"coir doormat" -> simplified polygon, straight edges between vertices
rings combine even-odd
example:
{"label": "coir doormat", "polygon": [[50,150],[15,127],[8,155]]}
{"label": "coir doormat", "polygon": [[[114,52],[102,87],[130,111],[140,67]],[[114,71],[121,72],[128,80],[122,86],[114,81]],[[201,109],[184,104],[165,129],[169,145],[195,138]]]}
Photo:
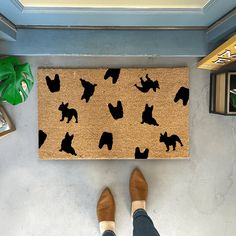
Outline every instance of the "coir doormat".
{"label": "coir doormat", "polygon": [[38,108],[39,130],[39,155],[41,159],[63,159],[67,160],[78,159],[148,159],[187,158],[189,154],[189,93],[188,84],[189,76],[188,68],[147,68],[135,69],[38,69]]}

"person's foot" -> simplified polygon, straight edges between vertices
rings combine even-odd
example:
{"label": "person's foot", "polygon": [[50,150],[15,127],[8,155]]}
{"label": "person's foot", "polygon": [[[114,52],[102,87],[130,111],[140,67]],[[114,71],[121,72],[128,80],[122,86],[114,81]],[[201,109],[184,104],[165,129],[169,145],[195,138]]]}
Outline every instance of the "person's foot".
{"label": "person's foot", "polygon": [[115,202],[112,194],[109,188],[105,188],[100,197],[97,204],[97,216],[100,228],[100,230],[101,236],[105,231],[109,230],[114,232],[115,228]]}
{"label": "person's foot", "polygon": [[148,185],[141,171],[137,168],[135,168],[131,174],[130,179],[130,184],[129,188],[130,188],[131,205],[131,210],[132,216],[134,212],[139,209],[146,209],[146,202],[148,194]]}

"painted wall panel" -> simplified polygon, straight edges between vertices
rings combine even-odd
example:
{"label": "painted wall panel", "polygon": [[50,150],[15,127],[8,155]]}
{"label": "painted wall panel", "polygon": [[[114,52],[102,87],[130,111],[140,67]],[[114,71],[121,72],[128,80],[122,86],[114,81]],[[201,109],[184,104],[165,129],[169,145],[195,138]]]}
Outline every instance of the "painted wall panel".
{"label": "painted wall panel", "polygon": [[0,51],[2,54],[23,55],[65,55],[88,56],[140,56],[149,57],[170,56],[198,57],[205,56],[207,51],[207,46],[204,31],[167,31],[163,30],[159,31],[155,30],[54,30],[18,29],[17,42],[2,42],[0,45]]}

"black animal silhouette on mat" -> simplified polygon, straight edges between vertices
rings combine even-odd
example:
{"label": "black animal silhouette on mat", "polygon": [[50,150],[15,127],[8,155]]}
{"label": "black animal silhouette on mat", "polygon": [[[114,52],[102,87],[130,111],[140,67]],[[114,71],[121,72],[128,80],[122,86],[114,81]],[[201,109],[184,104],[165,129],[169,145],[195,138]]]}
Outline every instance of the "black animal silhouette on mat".
{"label": "black animal silhouette on mat", "polygon": [[136,84],[135,83],[135,87],[141,91],[141,92],[146,93],[151,89],[153,89],[154,92],[156,92],[156,89],[160,89],[159,84],[157,80],[153,81],[149,78],[148,74],[146,74],[146,81],[144,81],[142,77],[140,78],[142,87],[141,87]]}
{"label": "black animal silhouette on mat", "polygon": [[104,77],[105,81],[106,80],[110,77],[112,77],[112,83],[114,84],[118,81],[120,73],[120,69],[108,69],[105,74]]}
{"label": "black animal silhouette on mat", "polygon": [[181,87],[178,91],[174,99],[174,101],[175,103],[179,101],[181,99],[183,101],[183,105],[186,106],[188,102],[189,98],[189,89],[184,87]]}
{"label": "black animal silhouette on mat", "polygon": [[166,151],[168,152],[170,148],[170,146],[173,146],[173,150],[175,150],[176,146],[176,142],[180,143],[181,147],[183,146],[183,145],[180,139],[177,135],[172,135],[169,137],[167,136],[167,132],[165,132],[163,136],[163,134],[160,134],[160,142],[164,142],[166,146],[167,150]]}
{"label": "black animal silhouette on mat", "polygon": [[44,143],[47,137],[47,135],[44,131],[40,130],[39,131],[39,148],[41,148],[41,147]]}
{"label": "black animal silhouette on mat", "polygon": [[110,102],[108,105],[109,109],[111,114],[115,120],[122,118],[123,118],[123,109],[121,101],[119,101],[118,100],[117,105],[115,108]]}
{"label": "black animal silhouette on mat", "polygon": [[155,119],[155,118],[152,117],[153,105],[149,107],[148,104],[146,104],[145,109],[142,114],[142,120],[141,124],[144,124],[145,123],[150,125],[159,126],[159,125]]}
{"label": "black animal silhouette on mat", "polygon": [[135,159],[147,159],[148,157],[149,151],[150,150],[146,148],[143,153],[141,151],[140,153],[140,148],[138,147],[136,147],[135,152]]}
{"label": "black animal silhouette on mat", "polygon": [[113,144],[113,137],[112,133],[107,132],[103,132],[103,134],[101,136],[99,143],[99,147],[100,149],[103,148],[104,145],[107,145],[109,151],[110,149],[111,151]]}
{"label": "black animal silhouette on mat", "polygon": [[98,84],[93,84],[85,80],[84,80],[81,78],[80,80],[83,87],[84,87],[84,91],[82,96],[81,99],[81,100],[85,99],[86,101],[87,103],[93,95],[95,90],[95,88],[97,85]]}
{"label": "black animal silhouette on mat", "polygon": [[75,122],[78,123],[78,115],[76,110],[72,108],[73,109],[69,109],[68,106],[70,104],[66,103],[65,105],[62,101],[62,104],[59,106],[58,111],[59,109],[62,113],[62,117],[60,121],[64,121],[64,118],[67,117],[67,123],[69,123],[73,117],[75,118]]}
{"label": "black animal silhouette on mat", "polygon": [[74,138],[74,135],[69,135],[69,133],[67,132],[64,139],[62,140],[61,145],[61,149],[58,151],[62,152],[63,151],[69,154],[71,154],[77,156],[77,155],[73,147],[71,146],[73,138]]}
{"label": "black animal silhouette on mat", "polygon": [[50,80],[52,79],[48,76],[46,76],[46,82],[49,89],[52,93],[60,91],[60,79],[58,74],[55,74],[54,80]]}

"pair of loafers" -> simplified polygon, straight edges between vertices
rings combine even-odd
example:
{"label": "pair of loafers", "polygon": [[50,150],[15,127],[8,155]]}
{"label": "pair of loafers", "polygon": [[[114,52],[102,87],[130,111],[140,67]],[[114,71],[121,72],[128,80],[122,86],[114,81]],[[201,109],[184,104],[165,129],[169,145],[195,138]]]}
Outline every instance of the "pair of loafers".
{"label": "pair of loafers", "polygon": [[[109,188],[105,188],[100,197],[97,204],[97,214],[98,222],[106,221],[110,221],[115,222],[115,210],[116,212],[115,202],[114,198]],[[148,185],[141,171],[137,168],[135,168],[131,174],[130,178],[129,189],[130,193],[131,203],[138,201],[146,201],[148,194]]]}

